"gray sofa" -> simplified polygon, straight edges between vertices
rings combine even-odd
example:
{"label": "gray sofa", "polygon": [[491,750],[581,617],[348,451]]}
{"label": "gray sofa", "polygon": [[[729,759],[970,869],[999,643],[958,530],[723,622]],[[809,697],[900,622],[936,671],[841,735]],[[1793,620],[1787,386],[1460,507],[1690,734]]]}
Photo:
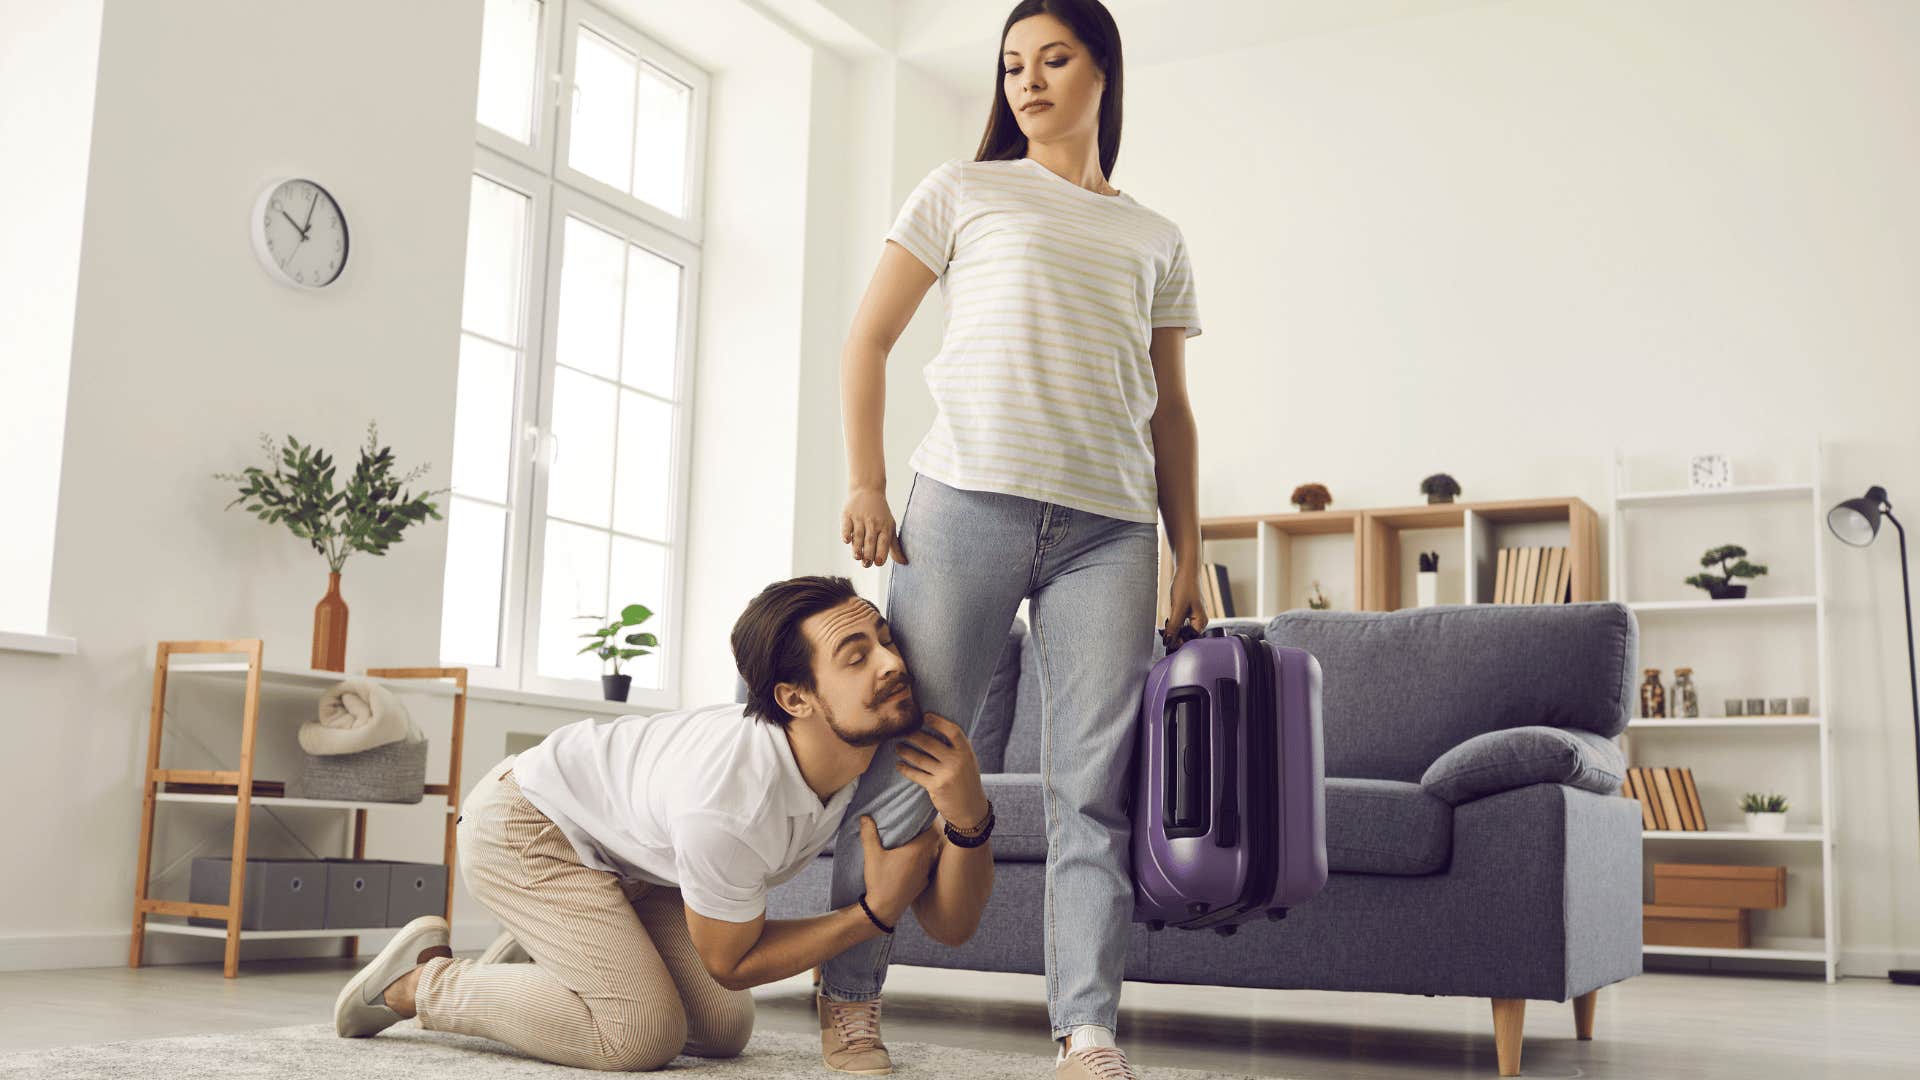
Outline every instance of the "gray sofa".
{"label": "gray sofa", "polygon": [[[1641,824],[1637,804],[1619,795],[1624,764],[1611,738],[1625,728],[1634,686],[1638,627],[1622,604],[1592,603],[1548,606],[1450,606],[1388,613],[1288,612],[1263,625],[1249,620],[1215,621],[1313,652],[1322,665],[1329,881],[1323,893],[1276,922],[1246,923],[1235,936],[1134,926],[1125,977],[1143,981],[1492,998],[1500,1073],[1517,1075],[1525,1000],[1574,1001],[1577,1035],[1590,1038],[1596,989],[1641,972]],[[1026,628],[1017,621],[971,734],[996,810],[996,886],[979,933],[959,949],[934,944],[906,919],[892,950],[895,963],[1025,973],[1042,972],[1041,913],[1046,845],[1039,776],[1039,697]],[[827,909],[831,852],[771,895],[769,917],[804,917]]]}

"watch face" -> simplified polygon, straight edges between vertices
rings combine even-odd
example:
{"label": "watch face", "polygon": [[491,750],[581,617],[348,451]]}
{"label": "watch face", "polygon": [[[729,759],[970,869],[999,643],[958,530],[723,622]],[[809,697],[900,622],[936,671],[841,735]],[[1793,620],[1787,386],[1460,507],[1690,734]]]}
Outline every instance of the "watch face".
{"label": "watch face", "polygon": [[328,285],[338,278],[345,265],[349,249],[347,225],[337,203],[326,190],[310,180],[290,179],[277,184],[262,195],[256,208],[254,231],[257,252],[270,269],[285,281],[298,286],[317,287]]}

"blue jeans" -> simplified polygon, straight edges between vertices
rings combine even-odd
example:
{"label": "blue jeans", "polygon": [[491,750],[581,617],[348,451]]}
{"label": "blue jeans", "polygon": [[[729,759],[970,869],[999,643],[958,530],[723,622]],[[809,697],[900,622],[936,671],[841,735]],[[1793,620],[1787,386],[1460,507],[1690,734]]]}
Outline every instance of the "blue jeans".
{"label": "blue jeans", "polygon": [[[897,525],[909,563],[893,565],[886,612],[923,708],[969,728],[976,717],[1021,599],[1030,599],[1030,649],[1036,649],[1042,702],[1041,771],[1048,843],[1044,913],[1044,957],[1051,1024],[1056,1040],[1084,1023],[1114,1030],[1133,905],[1129,858],[1130,820],[1121,808],[1139,700],[1153,655],[1159,548],[1156,527],[1001,493],[961,490],[917,474]],[[893,742],[881,745],[857,788],[835,845],[831,897],[835,909],[854,903],[865,887],[859,817],[872,815],[885,848],[894,848],[922,832],[935,815],[925,791],[897,774]],[[893,938],[882,936],[851,948],[823,964],[823,989],[831,999],[854,1001],[880,996]]]}

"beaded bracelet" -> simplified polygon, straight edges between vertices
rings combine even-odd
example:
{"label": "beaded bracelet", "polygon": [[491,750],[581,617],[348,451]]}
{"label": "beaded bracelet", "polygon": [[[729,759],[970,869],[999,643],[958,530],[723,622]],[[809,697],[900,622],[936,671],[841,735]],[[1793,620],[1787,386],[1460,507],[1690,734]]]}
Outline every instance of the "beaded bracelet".
{"label": "beaded bracelet", "polygon": [[891,935],[895,932],[894,928],[879,920],[867,904],[865,891],[859,896],[859,903],[866,916],[874,925],[885,933]]}

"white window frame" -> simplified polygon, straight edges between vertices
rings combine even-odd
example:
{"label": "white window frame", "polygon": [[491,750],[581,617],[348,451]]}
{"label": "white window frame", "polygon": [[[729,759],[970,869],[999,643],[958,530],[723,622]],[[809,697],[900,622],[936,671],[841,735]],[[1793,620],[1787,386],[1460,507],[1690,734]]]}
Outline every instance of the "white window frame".
{"label": "white window frame", "polygon": [[[548,437],[556,362],[560,273],[566,216],[578,216],[683,266],[675,367],[669,494],[670,498],[665,620],[651,620],[639,629],[657,634],[662,688],[633,686],[627,702],[644,707],[679,708],[682,684],[679,660],[684,620],[686,549],[692,447],[694,319],[698,310],[707,117],[712,82],[702,70],[601,8],[581,0],[546,0],[542,8],[530,143],[522,143],[477,121],[474,174],[530,196],[522,297],[523,347],[513,415],[515,433],[508,496],[511,527],[506,541],[497,666],[467,664],[472,685],[599,700],[598,680],[553,678],[539,673],[539,625],[550,466]],[[574,43],[583,25],[693,88],[688,127],[686,214],[675,215],[568,167],[564,159],[570,127]]]}

